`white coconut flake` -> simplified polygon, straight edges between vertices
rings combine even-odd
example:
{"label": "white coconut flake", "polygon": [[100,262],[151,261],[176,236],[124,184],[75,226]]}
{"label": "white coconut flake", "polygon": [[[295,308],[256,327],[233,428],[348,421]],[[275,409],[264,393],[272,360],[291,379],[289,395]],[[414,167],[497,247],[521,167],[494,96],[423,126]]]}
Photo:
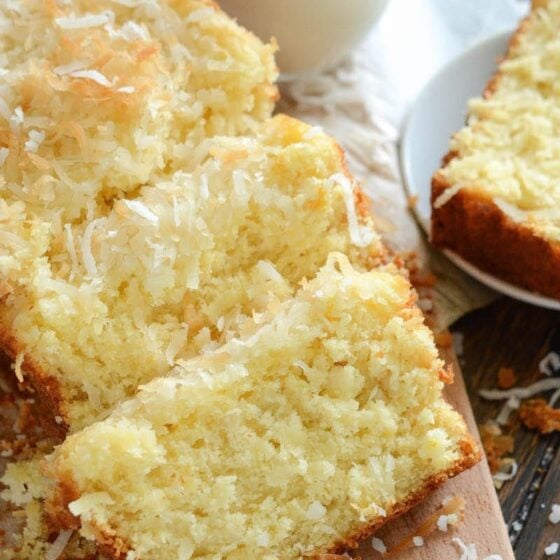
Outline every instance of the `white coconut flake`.
{"label": "white coconut flake", "polygon": [[9,155],[9,149],[5,147],[1,147],[3,148],[0,148],[0,167],[2,167],[6,161],[6,160]]}
{"label": "white coconut flake", "polygon": [[527,219],[528,213],[511,204],[505,200],[498,197],[495,197],[493,200],[497,207],[507,216],[513,221],[517,223],[524,223]]}
{"label": "white coconut flake", "polygon": [[437,526],[438,530],[443,532],[447,532],[448,526],[448,524],[447,515],[440,515],[437,520]]}
{"label": "white coconut flake", "polygon": [[453,543],[457,545],[461,553],[460,560],[478,560],[477,550],[475,544],[471,544],[467,545],[458,537],[454,537],[452,540]]}
{"label": "white coconut flake", "polygon": [[209,197],[209,191],[208,176],[204,174],[200,176],[200,195],[202,199],[207,200]]}
{"label": "white coconut flake", "polygon": [[507,401],[502,408],[499,413],[495,420],[497,424],[502,426],[507,424],[511,414],[514,410],[518,410],[520,406],[520,401],[515,397],[510,397]]}
{"label": "white coconut flake", "polygon": [[434,208],[438,209],[448,202],[454,196],[465,186],[464,183],[458,183],[445,189],[442,193],[434,202]]}
{"label": "white coconut flake", "polygon": [[147,30],[143,27],[137,23],[133,21],[129,21],[124,24],[120,30],[119,34],[126,40],[130,42],[138,40],[145,41],[149,40],[150,36]]}
{"label": "white coconut flake", "polygon": [[554,556],[558,551],[560,547],[559,543],[557,542],[553,542],[544,549],[544,551],[545,555],[550,556]]}
{"label": "white coconut flake", "polygon": [[516,520],[512,523],[512,529],[516,532],[520,532],[523,527],[522,523],[520,521]]}
{"label": "white coconut flake", "polygon": [[84,29],[104,26],[112,21],[115,16],[111,17],[111,12],[106,11],[98,14],[90,14],[83,16],[68,16],[55,18],[55,22],[61,29]]}
{"label": "white coconut flake", "polygon": [[24,122],[24,114],[22,108],[19,106],[15,108],[13,114],[9,117],[10,125],[13,130],[17,130]]}
{"label": "white coconut flake", "polygon": [[119,87],[116,91],[120,93],[131,94],[135,93],[136,89],[132,86],[121,86],[123,87]]}
{"label": "white coconut flake", "polygon": [[316,521],[324,517],[326,510],[325,506],[317,501],[311,503],[306,512],[307,519]]}
{"label": "white coconut flake", "polygon": [[45,131],[31,130],[29,133],[29,139],[25,143],[25,149],[27,152],[36,153],[39,147],[45,139]]}
{"label": "white coconut flake", "polygon": [[486,389],[480,390],[479,393],[484,399],[491,400],[503,400],[512,398],[523,399],[531,398],[534,395],[554,389],[560,389],[560,377],[556,378],[542,379],[526,387],[507,389],[509,390],[500,390],[494,389],[490,390]]}
{"label": "white coconut flake", "polygon": [[368,228],[360,227],[357,216],[352,185],[348,177],[341,173],[337,173],[331,176],[329,180],[331,184],[337,184],[341,187],[343,195],[347,213],[348,224],[350,237],[353,244],[358,247],[365,247],[371,243],[375,235],[373,231]]}
{"label": "white coconut flake", "polygon": [[383,554],[387,553],[387,548],[385,544],[381,539],[377,537],[373,537],[371,541],[371,543],[372,549]]}
{"label": "white coconut flake", "polygon": [[99,224],[106,220],[106,218],[99,218],[90,222],[85,229],[81,243],[81,247],[84,264],[88,276],[93,277],[97,274],[97,269],[94,257],[93,256],[91,246],[93,232]]}
{"label": "white coconut flake", "polygon": [[122,202],[131,210],[141,217],[153,223],[158,223],[159,219],[157,215],[153,212],[143,203],[137,200],[123,200]]}
{"label": "white coconut flake", "polygon": [[552,376],[555,372],[560,371],[560,354],[552,351],[548,353],[545,357],[540,360],[539,365],[539,370],[543,375]]}
{"label": "white coconut flake", "polygon": [[551,523],[555,525],[559,523],[560,521],[560,504],[552,504],[551,511],[551,512],[548,518],[550,522]]}
{"label": "white coconut flake", "polygon": [[68,73],[69,76],[78,79],[87,79],[95,82],[102,86],[107,87],[112,87],[113,83],[108,80],[103,74],[96,70],[79,70]]}
{"label": "white coconut flake", "polygon": [[76,60],[67,64],[58,66],[53,69],[53,72],[59,76],[67,75],[77,71],[83,70],[89,65],[85,62],[80,60]]}
{"label": "white coconut flake", "polygon": [[422,536],[414,536],[412,540],[414,546],[419,547],[423,546],[424,544],[424,540]]}
{"label": "white coconut flake", "polygon": [[57,560],[61,556],[69,541],[73,533],[73,530],[61,530],[55,540],[51,545],[49,549],[45,555],[45,560]]}
{"label": "white coconut flake", "polygon": [[549,405],[552,407],[554,407],[554,406],[560,397],[560,388],[559,388],[552,394],[549,401]]}

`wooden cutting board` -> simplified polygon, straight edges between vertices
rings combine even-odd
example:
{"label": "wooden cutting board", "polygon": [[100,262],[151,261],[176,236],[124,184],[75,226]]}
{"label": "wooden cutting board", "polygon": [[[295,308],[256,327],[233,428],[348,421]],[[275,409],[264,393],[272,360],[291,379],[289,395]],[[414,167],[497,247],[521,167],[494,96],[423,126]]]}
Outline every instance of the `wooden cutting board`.
{"label": "wooden cutting board", "polygon": [[[466,505],[464,521],[456,528],[451,528],[447,533],[436,531],[425,539],[425,544],[390,556],[391,560],[452,560],[461,558],[460,550],[452,541],[452,537],[458,537],[466,544],[475,543],[479,560],[483,560],[493,554],[501,555],[502,560],[515,560],[487,462],[483,459],[478,465],[449,481],[418,506],[383,529],[377,534],[389,547],[401,541],[440,507],[443,499],[450,495],[461,495],[465,499]],[[471,431],[478,439],[478,431],[458,362],[453,352],[449,350],[442,352],[446,360],[453,365],[455,373],[455,382],[446,389],[446,397],[464,417]],[[360,546],[359,554],[362,560],[375,560],[383,557],[372,549],[370,538]]]}

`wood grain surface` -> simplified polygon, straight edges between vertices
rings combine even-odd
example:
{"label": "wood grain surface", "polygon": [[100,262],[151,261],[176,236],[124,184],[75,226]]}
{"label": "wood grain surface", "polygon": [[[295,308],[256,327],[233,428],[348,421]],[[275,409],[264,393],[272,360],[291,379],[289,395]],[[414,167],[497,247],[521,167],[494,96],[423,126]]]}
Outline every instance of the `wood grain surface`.
{"label": "wood grain surface", "polygon": [[[463,351],[460,356],[460,362],[478,424],[496,416],[502,404],[486,401],[478,395],[479,388],[495,388],[497,371],[502,367],[512,367],[518,378],[517,386],[523,386],[543,377],[538,368],[539,361],[550,351],[560,352],[560,313],[542,309],[503,298],[490,306],[467,315],[454,326],[453,332],[462,341]],[[535,560],[544,558],[544,548],[553,542],[560,542],[560,525],[552,525],[548,520],[552,504],[560,502],[560,433],[543,436],[520,425],[518,418],[514,415],[512,425],[515,441],[514,455],[519,465],[518,475],[499,491],[499,497],[508,527],[508,531],[518,560]],[[560,558],[559,553],[552,558]]]}

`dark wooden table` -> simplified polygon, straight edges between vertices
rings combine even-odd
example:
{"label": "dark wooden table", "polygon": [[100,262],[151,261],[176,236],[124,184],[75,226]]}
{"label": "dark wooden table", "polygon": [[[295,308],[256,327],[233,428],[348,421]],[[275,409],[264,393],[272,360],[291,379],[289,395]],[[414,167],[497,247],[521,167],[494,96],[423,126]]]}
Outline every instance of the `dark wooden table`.
{"label": "dark wooden table", "polygon": [[[467,387],[477,421],[481,424],[496,417],[504,402],[488,402],[479,396],[478,391],[483,388],[497,388],[497,373],[500,367],[512,367],[518,377],[517,386],[527,385],[542,377],[538,368],[539,360],[552,350],[560,352],[560,312],[549,311],[503,298],[489,306],[471,313],[460,320],[453,326],[452,332],[462,338],[463,352],[459,357]],[[499,497],[517,560],[533,560],[545,558],[543,549],[553,542],[560,542],[560,525],[552,525],[548,520],[552,504],[560,502],[560,432],[544,436],[520,426],[516,415],[514,421],[515,447],[514,455],[519,465],[519,471],[513,480],[505,483],[499,493]],[[560,559],[560,551],[553,558]]]}

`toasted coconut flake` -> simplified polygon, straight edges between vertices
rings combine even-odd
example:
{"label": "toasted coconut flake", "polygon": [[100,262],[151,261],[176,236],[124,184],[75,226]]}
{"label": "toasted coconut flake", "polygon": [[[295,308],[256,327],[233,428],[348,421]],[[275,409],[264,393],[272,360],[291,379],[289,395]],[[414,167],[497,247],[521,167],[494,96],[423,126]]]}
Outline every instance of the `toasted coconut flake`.
{"label": "toasted coconut flake", "polygon": [[25,356],[23,352],[21,352],[17,354],[16,359],[14,365],[14,370],[16,377],[20,384],[24,382],[24,373],[22,369],[22,365],[24,360],[24,356]]}
{"label": "toasted coconut flake", "polygon": [[513,387],[517,381],[517,377],[513,369],[508,367],[501,367],[498,371],[498,387],[501,389],[509,389]]}
{"label": "toasted coconut flake", "polygon": [[550,433],[554,431],[560,431],[560,410],[552,408],[544,399],[532,399],[522,403],[520,410],[520,417],[525,426],[530,429],[536,429],[542,434]]}

